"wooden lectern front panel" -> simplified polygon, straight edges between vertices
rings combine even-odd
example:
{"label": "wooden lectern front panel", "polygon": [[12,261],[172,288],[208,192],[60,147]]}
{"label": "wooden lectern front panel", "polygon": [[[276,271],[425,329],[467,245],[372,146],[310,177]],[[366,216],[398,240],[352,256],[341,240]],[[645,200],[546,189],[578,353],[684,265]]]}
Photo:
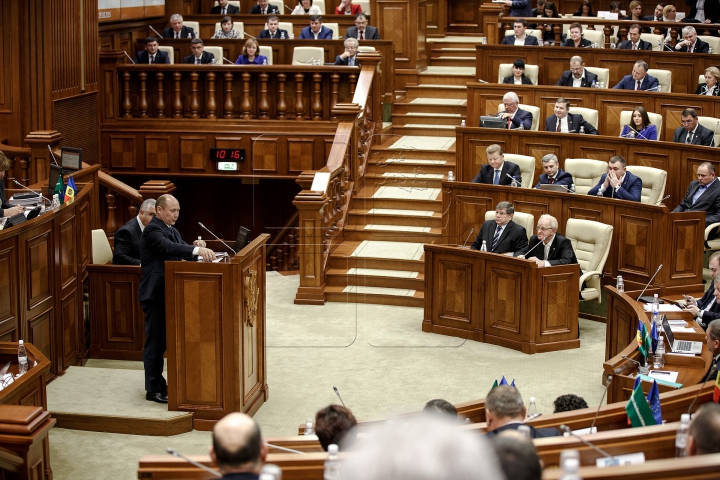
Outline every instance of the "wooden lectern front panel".
{"label": "wooden lectern front panel", "polygon": [[651,219],[621,213],[617,218],[618,222],[615,224],[616,234],[624,240],[622,247],[618,252],[618,273],[626,272],[625,271],[652,275],[651,271],[650,244],[649,236],[653,230]]}
{"label": "wooden lectern front panel", "polygon": [[[437,303],[439,310],[436,317],[447,322],[462,322],[468,324],[465,328],[469,328],[469,324],[472,324],[471,311],[471,299],[473,287],[472,279],[473,273],[473,265],[469,263],[460,263],[449,261],[441,261],[439,264],[439,290],[442,294]],[[481,287],[476,285],[477,288]]]}
{"label": "wooden lectern front panel", "polygon": [[24,306],[29,310],[41,302],[51,299],[52,294],[51,287],[51,271],[50,260],[53,256],[50,230],[42,232],[35,237],[29,239],[26,244],[27,260],[28,264],[26,270],[28,272],[27,281],[27,304]]}
{"label": "wooden lectern front panel", "polygon": [[18,327],[17,304],[18,291],[13,279],[17,279],[16,263],[17,261],[17,250],[14,245],[14,243],[11,238],[9,241],[0,243],[0,335],[8,333],[15,334]]}
{"label": "wooden lectern front panel", "polygon": [[[458,223],[455,230],[459,235],[454,239],[450,239],[448,243],[461,244],[467,239],[467,244],[471,245],[480,230],[485,220],[485,213],[490,210],[495,211],[495,204],[492,198],[488,196],[479,196],[475,197],[462,195],[458,195],[456,210],[458,214],[454,217]],[[473,235],[469,235],[473,227],[474,229]]]}
{"label": "wooden lectern front panel", "polygon": [[502,265],[496,264],[486,272],[486,286],[490,291],[489,300],[485,307],[485,332],[490,334],[517,342],[522,342],[522,327],[521,302],[523,287],[521,271],[510,265]]}
{"label": "wooden lectern front panel", "polygon": [[541,303],[540,336],[571,332],[578,329],[577,310],[578,298],[576,293],[578,284],[571,273],[543,276],[542,297],[545,300]]}
{"label": "wooden lectern front panel", "polygon": [[675,253],[673,261],[670,266],[671,270],[670,279],[682,281],[682,279],[692,278],[697,268],[697,264],[702,261],[702,257],[695,254],[696,249],[698,244],[702,244],[705,239],[697,237],[698,225],[703,219],[675,219],[674,215],[670,215],[671,238],[670,247]]}

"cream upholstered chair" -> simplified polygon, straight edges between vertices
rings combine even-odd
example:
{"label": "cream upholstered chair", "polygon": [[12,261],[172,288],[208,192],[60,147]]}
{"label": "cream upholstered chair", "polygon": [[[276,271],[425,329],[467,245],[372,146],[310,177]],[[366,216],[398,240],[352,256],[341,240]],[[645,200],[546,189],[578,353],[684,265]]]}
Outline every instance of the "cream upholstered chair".
{"label": "cream upholstered chair", "polygon": [[530,156],[505,153],[504,155],[504,159],[518,165],[521,171],[522,181],[523,188],[532,188],[532,182],[534,177],[535,167],[535,158]]}
{"label": "cream upholstered chair", "polygon": [[[647,112],[650,122],[656,126],[658,134],[658,141],[662,130],[662,125],[663,119],[661,115],[656,113],[651,112]],[[630,124],[631,120],[632,111],[627,110],[621,112],[620,117],[620,130],[619,134],[622,133],[624,126]]]}
{"label": "cream upholstered chair", "polygon": [[[515,211],[512,221],[525,228],[528,240],[534,233],[535,229],[534,220],[534,216],[531,214]],[[495,218],[495,210],[487,211],[485,215],[485,220],[491,220]]]}
{"label": "cream upholstered chair", "polygon": [[[589,220],[570,218],[567,222],[564,235],[570,240],[582,272],[579,281],[581,297],[585,300],[595,300],[601,304],[601,280],[603,268],[608,256],[612,240],[613,226]],[[582,288],[584,282],[587,288]]]}
{"label": "cream upholstered chair", "polygon": [[[241,38],[243,38],[244,34],[244,22],[233,22],[233,27],[232,29],[239,32]],[[221,24],[220,22],[216,22],[215,27],[215,31],[217,31],[221,29]]]}
{"label": "cream upholstered chair", "polygon": [[[326,9],[325,0],[313,0],[312,4],[318,7],[323,15],[326,14]],[[334,11],[330,13],[334,13]]]}
{"label": "cream upholstered chair", "polygon": [[[293,36],[294,38],[294,26],[292,22],[278,22],[278,28],[281,30],[285,30],[289,33],[287,34]],[[266,28],[267,30],[267,25]]]}
{"label": "cream upholstered chair", "polygon": [[653,205],[657,204],[659,200],[663,198],[666,186],[667,176],[667,172],[663,170],[651,167],[635,165],[627,165],[627,171],[641,178],[643,184],[641,196],[641,203]]}
{"label": "cream upholstered chair", "polygon": [[597,129],[598,123],[598,112],[597,110],[581,107],[570,107],[570,113],[574,114],[578,114],[582,115],[585,120]]}
{"label": "cream upholstered chair", "polygon": [[698,116],[698,122],[703,126],[709,129],[714,132],[714,146],[718,146],[720,138],[720,118],[702,116]]}
{"label": "cream upholstered chair", "polygon": [[92,264],[103,264],[110,263],[113,257],[113,253],[104,230],[100,229],[96,229],[91,231],[92,251]]}
{"label": "cream upholstered chair", "polygon": [[662,41],[664,37],[663,35],[659,35],[648,33],[641,33],[640,38],[644,41],[651,43],[654,51],[663,51]]}
{"label": "cream upholstered chair", "polygon": [[198,38],[202,38],[200,35],[200,25],[198,21],[183,21],[183,26],[187,27],[192,28]]}
{"label": "cream upholstered chair", "polygon": [[720,223],[714,223],[705,228],[705,234],[704,251],[713,251],[720,250],[720,235],[715,235],[713,239],[709,240],[709,236],[719,228],[720,228]]}
{"label": "cream upholstered chair", "polygon": [[592,73],[596,74],[598,77],[598,82],[604,82],[604,88],[610,88],[608,84],[609,82],[609,69],[605,68],[595,67],[587,67],[586,65],[585,69]]}
{"label": "cream upholstered chair", "polygon": [[159,46],[158,49],[168,54],[168,56],[170,64],[174,64],[174,51],[173,47],[169,46]]}
{"label": "cream upholstered chair", "polygon": [[[525,64],[525,76],[527,77],[532,81],[533,85],[537,85],[538,83],[539,67],[536,65],[531,65]],[[498,83],[502,83],[504,78],[514,75],[512,71],[513,64],[500,64],[498,72]]]}
{"label": "cream upholstered chair", "polygon": [[337,23],[323,23],[323,26],[327,27],[333,31],[333,39],[339,39],[340,37],[340,33],[339,24]]}
{"label": "cream upholstered chair", "polygon": [[[527,111],[531,113],[533,117],[532,122],[531,130],[538,131],[539,127],[540,108],[535,106],[523,104],[518,104],[518,108],[522,110]],[[498,113],[504,110],[504,106],[501,102],[498,106]]]}
{"label": "cream upholstered chair", "polygon": [[273,52],[272,47],[268,46],[260,46],[259,49],[259,54],[264,56],[267,57],[268,61],[268,65],[273,65]]}
{"label": "cream upholstered chair", "polygon": [[715,54],[720,53],[720,38],[711,36],[698,35],[697,38],[709,44],[710,49],[711,49],[710,53]]}
{"label": "cream upholstered chair", "polygon": [[203,50],[209,53],[213,54],[215,62],[217,65],[221,65],[223,62],[223,48],[219,46],[204,46]]}
{"label": "cream upholstered chair", "polygon": [[324,61],[324,49],[321,47],[310,47],[304,46],[302,47],[294,47],[292,61],[292,65],[305,65],[310,64],[312,59]]}
{"label": "cream upholstered chair", "polygon": [[[269,0],[268,3],[277,7],[281,15],[289,13],[289,11],[286,11],[284,0]],[[248,13],[250,12],[245,12]]]}
{"label": "cream upholstered chair", "polygon": [[361,9],[366,15],[370,15],[371,14],[371,10],[370,1],[368,0],[354,0],[353,3],[360,5]]}
{"label": "cream upholstered chair", "polygon": [[590,189],[598,183],[603,174],[607,173],[608,167],[607,163],[599,160],[580,158],[566,158],[564,164],[564,170],[572,175],[575,187],[575,193],[582,195],[586,195]]}
{"label": "cream upholstered chair", "polygon": [[583,34],[583,38],[591,42],[593,46],[596,44],[598,45],[598,48],[605,48],[605,39],[603,30],[592,30],[584,29]]}
{"label": "cream upholstered chair", "polygon": [[658,69],[648,69],[647,74],[652,76],[658,78],[659,83],[660,87],[659,91],[667,93],[667,92],[671,92],[672,80],[672,73],[670,70]]}
{"label": "cream upholstered chair", "polygon": [[[240,1],[238,0],[229,0],[228,3],[228,4],[236,6],[239,8],[241,8]],[[216,0],[214,3],[214,6],[218,6],[218,2]],[[250,12],[246,12],[244,13],[248,13]]]}
{"label": "cream upholstered chair", "polygon": [[[538,41],[538,45],[542,45],[543,40],[543,36],[541,31],[536,29],[526,29],[526,35],[536,37],[537,41]],[[505,32],[505,36],[510,36],[514,35],[514,30],[506,30]]]}
{"label": "cream upholstered chair", "polygon": [[359,46],[358,48],[358,52],[367,52],[376,51],[375,47],[369,46]]}

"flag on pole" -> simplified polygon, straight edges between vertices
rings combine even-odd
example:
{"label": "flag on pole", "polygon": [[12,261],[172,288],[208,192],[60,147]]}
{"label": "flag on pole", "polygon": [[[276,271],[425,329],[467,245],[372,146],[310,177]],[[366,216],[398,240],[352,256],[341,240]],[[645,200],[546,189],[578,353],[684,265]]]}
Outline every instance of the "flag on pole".
{"label": "flag on pole", "polygon": [[499,384],[501,386],[507,386],[508,384],[507,380],[506,379],[503,375],[501,380]]}
{"label": "flag on pole", "polygon": [[53,194],[57,194],[61,205],[64,201],[64,186],[62,178],[62,175],[59,175],[58,178],[57,182],[53,191]]}
{"label": "flag on pole", "polygon": [[642,390],[642,386],[638,385],[634,390],[625,408],[632,427],[639,427],[655,425],[657,424],[654,414]]}
{"label": "flag on pole", "polygon": [[718,371],[716,379],[716,381],[713,393],[713,401],[717,403],[720,403],[720,371]]}
{"label": "flag on pole", "polygon": [[650,334],[652,346],[652,353],[655,354],[657,349],[657,346],[659,342],[659,338],[656,321],[655,323],[653,320]]}
{"label": "flag on pole", "polygon": [[77,190],[73,177],[69,177],[65,190],[63,203],[71,203],[74,201],[74,197]]}
{"label": "flag on pole", "polygon": [[657,424],[662,424],[662,416],[660,399],[659,394],[659,388],[657,383],[654,379],[652,386],[649,391],[647,396],[647,400],[654,417]]}
{"label": "flag on pole", "polygon": [[491,388],[491,390],[497,387],[498,387],[498,382],[496,378]]}
{"label": "flag on pole", "polygon": [[650,337],[648,333],[647,329],[644,323],[639,318],[638,323],[638,330],[636,338],[638,344],[638,348],[640,352],[645,358],[645,359],[649,360],[652,353],[652,347]]}

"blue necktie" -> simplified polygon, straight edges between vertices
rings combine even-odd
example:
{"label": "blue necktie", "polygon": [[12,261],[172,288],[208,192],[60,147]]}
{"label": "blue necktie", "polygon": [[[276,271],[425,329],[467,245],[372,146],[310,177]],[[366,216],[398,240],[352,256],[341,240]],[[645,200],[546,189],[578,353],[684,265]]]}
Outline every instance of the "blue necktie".
{"label": "blue necktie", "polygon": [[495,170],[495,173],[493,183],[494,185],[498,185],[499,183],[500,170]]}
{"label": "blue necktie", "polygon": [[498,226],[495,233],[492,243],[491,247],[491,251],[494,251],[497,245],[503,228],[502,226]]}

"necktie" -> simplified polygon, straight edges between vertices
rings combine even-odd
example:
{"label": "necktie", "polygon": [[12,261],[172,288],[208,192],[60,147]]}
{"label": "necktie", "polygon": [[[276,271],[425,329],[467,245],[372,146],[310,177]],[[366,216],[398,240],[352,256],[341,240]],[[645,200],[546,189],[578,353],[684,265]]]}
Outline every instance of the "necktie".
{"label": "necktie", "polygon": [[175,34],[175,38],[178,39],[180,38],[180,32],[176,32]]}
{"label": "necktie", "polygon": [[350,66],[354,66],[354,59],[353,57],[349,57],[348,60],[348,65]]}
{"label": "necktie", "polygon": [[691,144],[692,142],[693,134],[692,132],[688,132],[686,138],[686,144]]}
{"label": "necktie", "polygon": [[151,55],[150,59],[150,63],[153,64],[155,63],[155,55],[153,55],[155,54]]}
{"label": "necktie", "polygon": [[227,10],[224,6],[222,9],[222,15],[226,15],[227,14]]}
{"label": "necktie", "polygon": [[511,129],[512,122],[511,117],[508,117],[508,124],[507,128],[510,129]]}
{"label": "necktie", "polygon": [[496,168],[493,183],[494,185],[498,185],[499,183],[500,170]]}
{"label": "necktie", "polygon": [[200,65],[200,58],[197,58],[196,56],[196,65]]}
{"label": "necktie", "polygon": [[491,251],[493,251],[496,247],[498,243],[503,227],[499,226],[498,226],[495,233],[492,243],[491,247]]}
{"label": "necktie", "polygon": [[266,14],[266,12],[267,14],[266,9],[262,9],[262,14]]}
{"label": "necktie", "polygon": [[273,31],[271,34],[271,38],[274,39],[275,34]]}
{"label": "necktie", "polygon": [[633,43],[632,50],[637,50],[637,44],[635,43]]}
{"label": "necktie", "polygon": [[558,119],[557,124],[556,132],[561,132],[561,121],[562,120]]}
{"label": "necktie", "polygon": [[359,39],[362,40],[364,39],[363,31],[360,31],[359,34]]}
{"label": "necktie", "polygon": [[636,82],[636,90],[640,90],[641,82],[642,81],[638,80]]}
{"label": "necktie", "polygon": [[553,177],[549,177],[548,180],[548,184],[552,184],[554,183],[554,179]]}
{"label": "necktie", "polygon": [[693,53],[693,51],[694,45],[693,45],[689,47],[689,50],[688,48],[689,53]]}

